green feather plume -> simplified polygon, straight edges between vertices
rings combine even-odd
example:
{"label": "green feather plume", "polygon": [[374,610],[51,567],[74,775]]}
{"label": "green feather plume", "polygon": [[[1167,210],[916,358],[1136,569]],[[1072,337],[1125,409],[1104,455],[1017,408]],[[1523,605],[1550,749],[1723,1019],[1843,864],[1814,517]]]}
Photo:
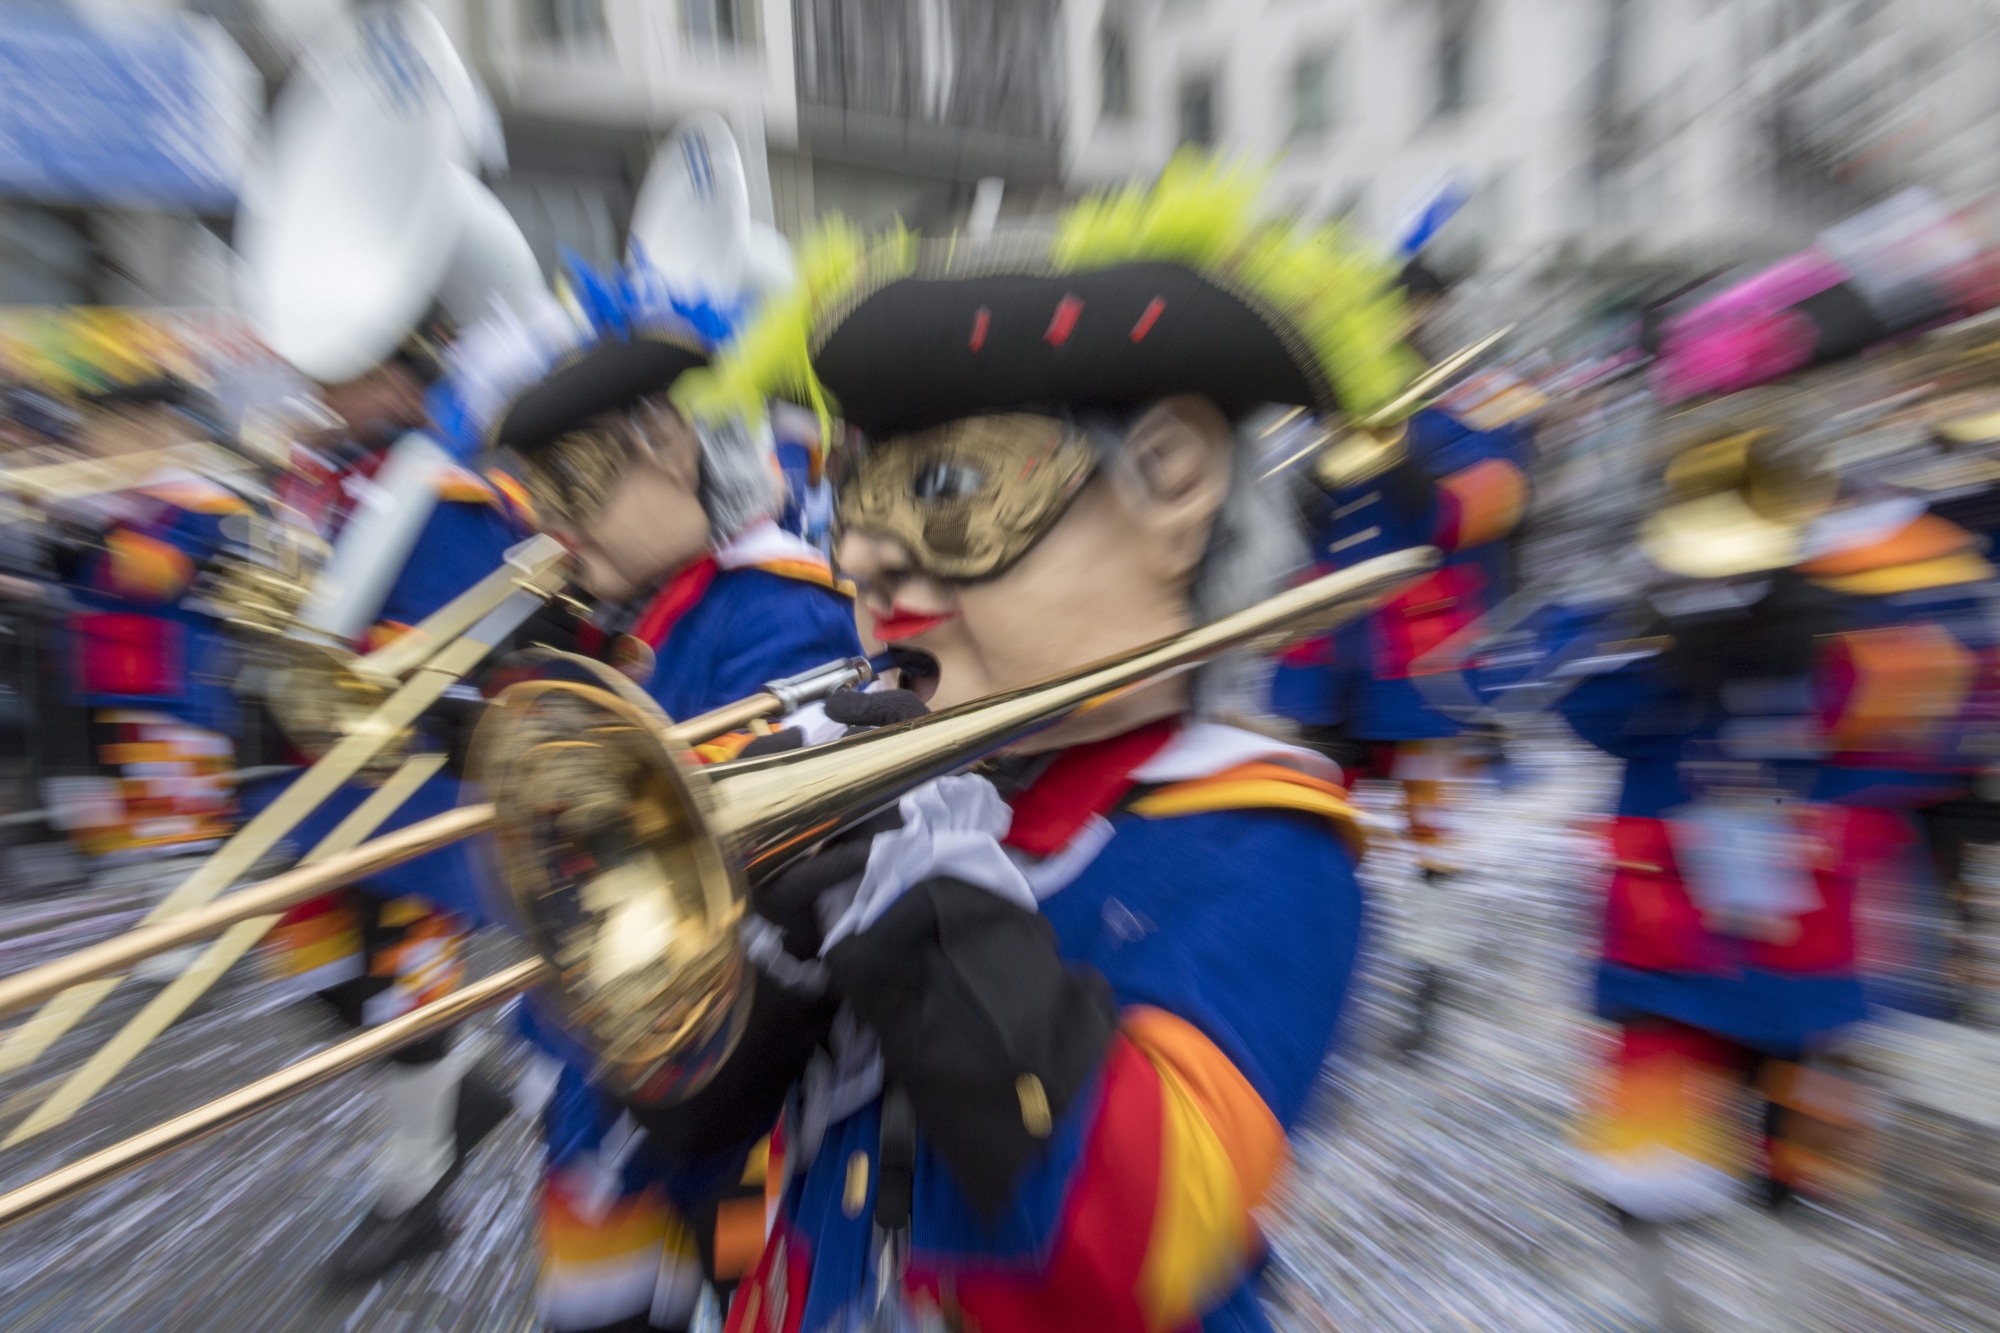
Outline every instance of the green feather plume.
{"label": "green feather plume", "polygon": [[[1303,342],[1305,352],[1320,366],[1350,416],[1362,415],[1390,400],[1422,365],[1401,341],[1407,318],[1390,267],[1352,243],[1337,226],[1302,229],[1257,221],[1255,206],[1262,176],[1189,151],[1176,156],[1152,186],[1128,186],[1079,202],[1061,218],[1047,258],[1054,271],[1083,271],[1134,262],[1179,262],[1263,305]],[[813,407],[826,431],[837,408],[812,371],[812,335],[844,302],[917,269],[917,239],[902,227],[870,243],[841,217],[826,221],[800,251],[800,281],[790,294],[768,305],[710,370],[682,376],[674,394],[684,407],[702,417],[761,412],[768,397],[782,397]]]}
{"label": "green feather plume", "polygon": [[1255,202],[1264,180],[1258,172],[1224,166],[1205,155],[1186,150],[1172,160],[1152,187],[1129,186],[1075,205],[1060,223],[1051,256],[1059,270],[1086,270],[1133,262],[1176,262],[1225,281],[1259,300],[1302,336],[1351,417],[1363,415],[1393,398],[1421,367],[1401,340],[1408,321],[1391,268],[1352,243],[1337,225],[1303,229],[1255,221]]}

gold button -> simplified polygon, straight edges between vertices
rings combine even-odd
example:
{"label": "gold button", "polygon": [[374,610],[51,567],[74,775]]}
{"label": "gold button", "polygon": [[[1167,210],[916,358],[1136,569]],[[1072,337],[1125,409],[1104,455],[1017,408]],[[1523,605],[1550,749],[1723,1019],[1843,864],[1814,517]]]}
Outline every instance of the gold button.
{"label": "gold button", "polygon": [[1015,1086],[1020,1104],[1023,1124],[1030,1135],[1037,1138],[1047,1138],[1052,1131],[1052,1118],[1050,1108],[1043,1085],[1035,1075],[1030,1073],[1019,1076]]}
{"label": "gold button", "polygon": [[847,1166],[847,1173],[842,1205],[845,1216],[851,1219],[859,1216],[866,1202],[869,1176],[869,1160],[866,1152],[857,1150],[851,1154]]}

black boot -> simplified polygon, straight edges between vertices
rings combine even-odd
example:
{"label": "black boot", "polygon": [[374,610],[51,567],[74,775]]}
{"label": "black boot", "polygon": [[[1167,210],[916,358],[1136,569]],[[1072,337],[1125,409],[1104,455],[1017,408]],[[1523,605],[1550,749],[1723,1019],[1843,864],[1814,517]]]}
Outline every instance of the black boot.
{"label": "black boot", "polygon": [[399,1266],[446,1248],[449,1238],[440,1213],[441,1202],[456,1173],[451,1173],[439,1181],[416,1205],[394,1218],[383,1218],[370,1211],[337,1246],[327,1265],[329,1280],[337,1285],[365,1286]]}
{"label": "black boot", "polygon": [[469,1070],[460,1083],[454,1122],[456,1153],[452,1178],[456,1177],[471,1152],[512,1113],[513,1105],[510,1095],[482,1062]]}
{"label": "black boot", "polygon": [[1432,964],[1419,965],[1411,1008],[1410,1025],[1396,1038],[1395,1049],[1405,1059],[1411,1059],[1428,1049],[1433,1039],[1437,1013],[1445,983],[1443,973]]}
{"label": "black boot", "polygon": [[1679,1300],[1669,1267],[1669,1254],[1662,1225],[1635,1216],[1615,1206],[1613,1210],[1623,1232],[1634,1246],[1637,1261],[1635,1274],[1654,1308],[1657,1327],[1665,1333],[1683,1333],[1688,1327],[1679,1307]]}
{"label": "black boot", "polygon": [[395,1268],[442,1249],[449,1241],[441,1213],[442,1199],[461,1174],[471,1152],[511,1113],[511,1100],[483,1065],[476,1065],[461,1077],[456,1089],[457,1101],[453,1116],[454,1152],[452,1165],[415,1206],[390,1219],[370,1211],[337,1247],[328,1265],[330,1279],[338,1285],[368,1284]]}

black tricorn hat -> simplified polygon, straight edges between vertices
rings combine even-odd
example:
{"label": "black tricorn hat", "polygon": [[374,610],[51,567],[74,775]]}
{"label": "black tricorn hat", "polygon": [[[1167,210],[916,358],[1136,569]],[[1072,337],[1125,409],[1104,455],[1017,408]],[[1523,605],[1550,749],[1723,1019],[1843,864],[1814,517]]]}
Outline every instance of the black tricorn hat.
{"label": "black tricorn hat", "polygon": [[614,337],[600,342],[565,362],[511,403],[494,428],[491,446],[529,455],[600,414],[628,407],[644,398],[668,391],[685,371],[708,365],[708,355],[694,339],[657,335],[638,335],[629,340]]}
{"label": "black tricorn hat", "polygon": [[773,394],[815,407],[879,438],[976,415],[1077,406],[1128,407],[1183,393],[1205,394],[1232,417],[1267,402],[1324,413],[1366,413],[1394,398],[1421,364],[1401,343],[1405,316],[1393,269],[1350,244],[1337,228],[1305,229],[1255,218],[1256,178],[1183,154],[1151,188],[1134,187],[1081,202],[1060,219],[1053,235],[919,241],[902,232],[871,242],[835,221],[801,251],[801,288],[763,310],[693,394],[689,404],[704,415],[748,410]]}
{"label": "black tricorn hat", "polygon": [[1176,393],[1204,393],[1232,418],[1268,401],[1331,409],[1338,398],[1322,367],[1287,344],[1280,322],[1254,296],[1226,288],[1206,274],[1172,263],[1136,262],[1083,272],[983,271],[967,276],[916,275],[890,282],[865,295],[817,337],[812,366],[847,421],[872,437],[919,429],[958,418],[1062,404],[1114,408],[1148,403]]}

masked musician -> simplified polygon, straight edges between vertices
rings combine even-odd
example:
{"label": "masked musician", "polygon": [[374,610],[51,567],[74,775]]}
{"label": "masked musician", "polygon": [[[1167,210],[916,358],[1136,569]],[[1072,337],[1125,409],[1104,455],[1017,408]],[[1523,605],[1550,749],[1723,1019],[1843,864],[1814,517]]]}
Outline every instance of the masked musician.
{"label": "masked musician", "polygon": [[[1505,595],[1510,572],[1508,541],[1524,512],[1531,437],[1525,414],[1540,402],[1536,394],[1500,371],[1472,376],[1407,421],[1402,449],[1390,466],[1350,466],[1339,447],[1313,475],[1318,483],[1308,500],[1314,559],[1324,573],[1416,544],[1434,544],[1448,555],[1444,567],[1396,596],[1369,617],[1293,648],[1282,660],[1273,680],[1272,708],[1299,722],[1310,740],[1353,772],[1399,782],[1423,883],[1416,900],[1418,971],[1414,1020],[1401,1042],[1412,1053],[1426,1044],[1452,952],[1443,937],[1440,893],[1459,864],[1447,838],[1449,796],[1478,769],[1477,739],[1427,684],[1462,665],[1436,656],[1442,646],[1472,625]],[[1401,275],[1417,334],[1445,291],[1438,279],[1414,260]]]}
{"label": "masked musician", "polygon": [[[1852,1182],[1859,1097],[1824,1058],[1845,1027],[1864,1018],[1863,950],[1871,933],[1880,964],[1888,937],[1868,925],[1907,918],[1921,888],[1910,809],[1948,798],[1962,785],[1952,753],[1980,641],[1960,636],[1980,618],[1961,614],[1990,571],[1963,529],[1897,500],[1826,510],[1835,486],[1813,449],[1811,429],[1825,412],[1803,393],[1762,388],[1684,413],[1667,475],[1668,501],[1645,525],[1638,544],[1654,574],[1640,599],[1582,617],[1595,646],[1576,661],[1584,676],[1559,707],[1579,735],[1626,763],[1610,840],[1611,872],[1596,985],[1596,1012],[1619,1026],[1611,1058],[1581,1129],[1584,1183],[1615,1207],[1637,1240],[1664,1317],[1674,1313],[1657,1227],[1715,1213],[1747,1177],[1774,1210],[1796,1190],[1827,1191]],[[1760,1133],[1742,1134],[1745,1108],[1761,1115]]]}
{"label": "masked musician", "polygon": [[[823,1330],[871,1309],[877,1289],[982,1330],[1264,1325],[1252,1279],[1263,1252],[1251,1214],[1275,1181],[1341,1011],[1359,927],[1355,823],[1329,762],[1226,721],[1259,697],[1254,669],[1240,661],[1146,688],[1035,737],[988,774],[941,779],[759,890],[749,932],[761,996],[784,1020],[758,1018],[708,1085],[679,1105],[630,1108],[663,1174],[726,1175],[789,1104],[768,1172],[776,1219],[755,1277],[737,1290],[730,1328]],[[1264,493],[1235,424],[1262,402],[1372,406],[1396,391],[1405,366],[1385,280],[1330,239],[1263,232],[1249,220],[1252,186],[1184,158],[1152,189],[1085,204],[1068,216],[1046,253],[889,241],[874,249],[838,230],[801,263],[813,286],[746,333],[733,368],[693,395],[706,412],[757,401],[767,388],[838,406],[836,551],[879,637],[927,666],[921,690],[935,708],[1003,692],[1228,613],[1277,588],[1298,559],[1281,506]]]}
{"label": "masked musician", "polygon": [[[596,602],[573,646],[618,666],[672,717],[686,719],[759,691],[768,683],[859,653],[852,599],[817,548],[777,526],[786,493],[766,432],[735,417],[696,425],[673,400],[677,381],[708,362],[713,311],[678,301],[641,269],[604,282],[579,269],[572,276],[584,305],[602,315],[576,349],[547,358],[558,367],[506,404],[489,436],[519,470],[545,528],[576,553],[579,583]],[[755,1259],[765,1220],[761,1190],[705,1189],[676,1210],[648,1158],[634,1152],[645,1137],[624,1110],[592,1083],[593,1065],[530,1005],[527,1027],[561,1063],[542,1118],[550,1155],[541,1208],[542,1265],[537,1304],[547,1327],[560,1333],[605,1329],[684,1329],[692,1316],[705,1274],[727,1285]],[[709,757],[730,757],[749,739],[747,732],[706,747]],[[610,314],[615,292],[639,293]],[[766,1003],[758,1018],[783,1025]]]}
{"label": "masked musician", "polygon": [[[80,539],[65,546],[70,588],[78,607],[67,625],[73,681],[93,713],[100,760],[118,773],[115,798],[97,806],[100,818],[75,821],[82,849],[95,854],[173,854],[210,848],[228,832],[231,793],[223,776],[232,769],[240,715],[231,687],[238,669],[232,645],[213,616],[195,606],[190,595],[204,566],[225,544],[224,521],[248,512],[252,504],[224,471],[162,462],[130,488],[70,499],[55,507],[56,526]],[[124,386],[96,396],[85,419],[85,446],[101,458],[149,453],[227,435],[213,400],[169,376]]]}

